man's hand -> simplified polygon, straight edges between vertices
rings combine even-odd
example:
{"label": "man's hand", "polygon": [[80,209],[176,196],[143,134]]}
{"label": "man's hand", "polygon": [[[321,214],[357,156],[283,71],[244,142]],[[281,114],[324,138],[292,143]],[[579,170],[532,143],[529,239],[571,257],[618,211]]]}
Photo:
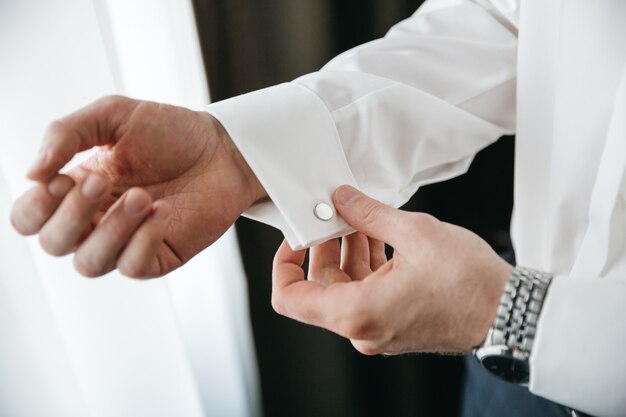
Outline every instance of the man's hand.
{"label": "man's hand", "polygon": [[[117,97],[106,97],[50,125],[45,135],[41,151],[28,176],[39,183],[14,203],[11,219],[16,230],[25,235],[39,234],[41,246],[50,254],[60,256],[75,252],[75,267],[83,275],[93,277],[102,275],[116,268],[127,276],[140,278],[161,276],[179,267],[222,235],[245,209],[266,195],[264,190],[220,124],[209,114],[172,106]],[[58,173],[75,154],[99,146],[97,153],[80,166],[65,175]]]}
{"label": "man's hand", "polygon": [[[349,339],[357,350],[365,354],[396,354],[408,352],[468,352],[483,341],[495,316],[500,296],[513,267],[496,255],[486,242],[466,229],[441,222],[429,215],[395,210],[372,199],[347,186],[342,186],[334,193],[334,203],[340,215],[358,232],[344,238],[342,248],[336,239],[311,248],[307,281],[302,267],[305,251],[293,252],[284,241],[274,260],[272,304],[277,312],[305,323],[323,327]],[[394,247],[393,259],[387,261],[382,241]]]}

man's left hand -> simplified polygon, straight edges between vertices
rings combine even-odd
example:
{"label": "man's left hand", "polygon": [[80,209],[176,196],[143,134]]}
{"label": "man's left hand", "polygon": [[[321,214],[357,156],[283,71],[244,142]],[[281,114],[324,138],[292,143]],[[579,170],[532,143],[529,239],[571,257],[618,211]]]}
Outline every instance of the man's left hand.
{"label": "man's left hand", "polygon": [[[358,232],[344,238],[341,246],[339,240],[332,240],[310,249],[308,281],[302,268],[306,250],[293,252],[285,241],[278,250],[274,262],[272,304],[278,313],[302,322],[325,328],[349,339],[357,350],[365,354],[397,354],[409,352],[467,352],[483,342],[495,317],[499,299],[512,268],[495,253],[486,242],[470,231],[438,220],[430,215],[396,210],[368,197],[348,186],[341,186],[332,197],[338,212]],[[393,259],[386,260],[383,241],[394,248]]]}

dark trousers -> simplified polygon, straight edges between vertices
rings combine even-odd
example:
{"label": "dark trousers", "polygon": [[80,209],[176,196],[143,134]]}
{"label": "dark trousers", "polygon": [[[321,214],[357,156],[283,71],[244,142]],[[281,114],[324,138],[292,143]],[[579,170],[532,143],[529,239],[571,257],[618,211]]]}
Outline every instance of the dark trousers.
{"label": "dark trousers", "polygon": [[497,378],[484,369],[472,355],[468,355],[465,359],[466,373],[462,395],[461,412],[461,417],[571,417],[570,413],[562,406],[532,394],[527,388],[508,383]]}

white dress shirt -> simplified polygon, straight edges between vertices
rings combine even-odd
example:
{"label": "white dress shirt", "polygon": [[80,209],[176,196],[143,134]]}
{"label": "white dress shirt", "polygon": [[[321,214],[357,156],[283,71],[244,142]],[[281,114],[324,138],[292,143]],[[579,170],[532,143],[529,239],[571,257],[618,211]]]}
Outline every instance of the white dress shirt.
{"label": "white dress shirt", "polygon": [[423,184],[444,180],[465,172],[476,153],[505,134],[516,132],[515,202],[512,234],[519,265],[556,273],[541,314],[531,362],[531,392],[597,416],[626,416],[626,213],[625,209],[626,125],[626,1],[550,0],[537,1],[493,0],[429,0],[410,18],[398,24],[384,38],[357,47],[335,58],[321,70],[290,82],[210,105],[208,110],[222,122],[273,200],[253,207],[246,215],[280,228],[293,248],[306,247],[350,231],[338,215],[326,222],[315,217],[313,208],[320,203],[330,204],[331,194],[339,184],[349,184],[390,205],[400,206]]}

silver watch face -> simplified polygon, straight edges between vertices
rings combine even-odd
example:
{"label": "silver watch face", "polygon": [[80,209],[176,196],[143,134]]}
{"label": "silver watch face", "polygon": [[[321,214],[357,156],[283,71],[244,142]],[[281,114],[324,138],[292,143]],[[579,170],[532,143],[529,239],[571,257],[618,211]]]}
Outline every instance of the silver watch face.
{"label": "silver watch face", "polygon": [[492,347],[478,349],[475,353],[475,355],[482,365],[486,369],[498,377],[508,382],[523,385],[528,385],[529,381],[529,364],[527,360],[515,357],[511,351],[505,346],[490,346]]}

